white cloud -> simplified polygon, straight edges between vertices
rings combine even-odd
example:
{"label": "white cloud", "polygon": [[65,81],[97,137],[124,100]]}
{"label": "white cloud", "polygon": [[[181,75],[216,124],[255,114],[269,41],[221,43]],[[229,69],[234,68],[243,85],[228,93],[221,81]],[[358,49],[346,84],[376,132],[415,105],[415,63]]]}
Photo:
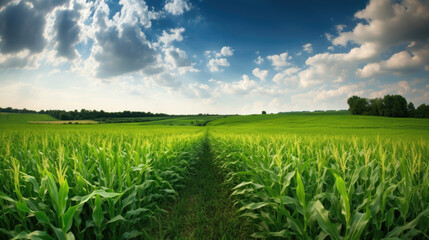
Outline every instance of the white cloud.
{"label": "white cloud", "polygon": [[365,20],[365,22],[357,24],[352,31],[342,32],[332,41],[336,45],[341,45],[345,46],[348,42],[352,42],[360,44],[369,43],[376,44],[379,48],[386,49],[392,46],[413,41],[426,41],[429,36],[429,5],[429,1],[410,0],[406,0],[398,2],[389,0],[371,0],[364,10],[360,11],[355,14],[356,18]]}
{"label": "white cloud", "polygon": [[185,29],[182,27],[178,28],[171,29],[169,30],[169,34],[167,31],[163,30],[162,35],[159,37],[158,44],[162,43],[165,46],[167,46],[171,44],[172,42],[177,41],[179,41],[178,42],[183,40],[183,38],[182,34],[184,33]]}
{"label": "white cloud", "polygon": [[218,67],[223,66],[221,67],[226,67],[231,66],[226,58],[216,58],[214,59],[210,59],[209,63],[207,65],[209,68],[211,72],[214,72],[223,71]]}
{"label": "white cloud", "polygon": [[208,63],[207,66],[211,72],[216,72],[221,71],[223,70],[219,67],[226,67],[230,66],[230,64],[227,59],[227,57],[233,56],[233,49],[227,46],[224,46],[219,52],[206,50],[203,54],[209,58],[211,58]]}
{"label": "white cloud", "polygon": [[268,71],[266,70],[262,70],[258,68],[254,68],[256,69],[253,69],[252,73],[262,81],[266,81],[265,80],[268,74]]}
{"label": "white cloud", "polygon": [[185,12],[190,10],[191,8],[191,4],[186,0],[167,0],[165,6],[165,10],[169,13],[173,15],[181,15]]}
{"label": "white cloud", "polygon": [[300,68],[294,67],[292,67],[278,73],[273,77],[272,81],[278,84],[280,84],[284,85],[288,87],[296,87],[299,81],[299,79],[297,75],[294,75],[300,71]]}
{"label": "white cloud", "polygon": [[307,52],[308,53],[312,53],[313,51],[312,44],[310,43],[306,43],[308,44],[303,45],[303,51]]}
{"label": "white cloud", "polygon": [[233,56],[233,49],[227,46],[225,46],[223,47],[222,48],[220,53],[222,57],[223,56],[228,57]]}
{"label": "white cloud", "polygon": [[255,61],[256,64],[260,65],[264,62],[264,58],[263,58],[260,56],[258,56],[258,57]]}
{"label": "white cloud", "polygon": [[375,63],[371,63],[366,65],[362,68],[357,70],[356,74],[361,77],[371,77],[380,74],[394,73],[395,74],[401,74],[409,72],[417,71],[424,68],[429,61],[429,45],[419,48],[415,51],[402,51],[394,54],[387,60]]}
{"label": "white cloud", "polygon": [[258,85],[256,81],[250,79],[248,75],[243,75],[241,80],[233,82],[227,83],[229,82],[216,81],[212,81],[217,84],[220,89],[220,91],[224,93],[231,94],[246,95],[251,93],[251,91],[256,89]]}
{"label": "white cloud", "polygon": [[284,67],[290,65],[290,64],[287,60],[291,59],[290,58],[290,55],[288,58],[288,52],[285,52],[278,55],[275,55],[267,56],[267,59],[272,61],[272,66],[274,66],[276,70],[279,70]]}
{"label": "white cloud", "polygon": [[399,82],[391,84],[386,84],[382,86],[382,90],[378,91],[374,91],[368,96],[371,98],[379,98],[383,97],[388,94],[396,94],[405,95],[410,92],[410,87],[408,82],[406,81],[399,81]]}

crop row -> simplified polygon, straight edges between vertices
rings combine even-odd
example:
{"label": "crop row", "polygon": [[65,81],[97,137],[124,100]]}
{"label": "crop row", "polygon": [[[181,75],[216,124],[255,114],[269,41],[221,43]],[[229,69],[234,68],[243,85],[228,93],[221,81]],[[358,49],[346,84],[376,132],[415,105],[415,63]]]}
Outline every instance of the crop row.
{"label": "crop row", "polygon": [[168,129],[140,131],[122,130],[99,131],[89,130],[62,131],[46,130],[5,131],[0,134],[0,183],[0,238],[31,239],[88,239],[127,239],[137,237],[146,238],[149,227],[153,225],[157,217],[164,212],[161,205],[171,199],[176,198],[177,194],[202,145],[203,134],[201,130],[178,131]]}
{"label": "crop row", "polygon": [[344,137],[281,135],[255,134],[213,129],[210,134],[211,146],[217,164],[227,176],[226,182],[233,189],[232,198],[239,209],[240,216],[251,220],[256,227],[252,237],[263,238],[314,239],[397,239],[428,238],[429,208],[429,148],[426,140],[412,140],[390,139],[386,137]]}

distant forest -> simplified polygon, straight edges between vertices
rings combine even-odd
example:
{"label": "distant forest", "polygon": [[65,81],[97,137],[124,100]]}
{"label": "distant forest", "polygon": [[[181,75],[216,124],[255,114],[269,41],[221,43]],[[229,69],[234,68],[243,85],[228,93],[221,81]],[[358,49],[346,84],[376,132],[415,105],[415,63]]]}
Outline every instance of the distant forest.
{"label": "distant forest", "polygon": [[407,100],[403,96],[399,95],[386,95],[382,98],[368,99],[355,96],[350,97],[347,101],[349,108],[349,112],[354,115],[369,115],[374,116],[397,117],[404,117],[425,118],[429,118],[429,105],[423,104],[416,108],[412,102],[407,103]]}

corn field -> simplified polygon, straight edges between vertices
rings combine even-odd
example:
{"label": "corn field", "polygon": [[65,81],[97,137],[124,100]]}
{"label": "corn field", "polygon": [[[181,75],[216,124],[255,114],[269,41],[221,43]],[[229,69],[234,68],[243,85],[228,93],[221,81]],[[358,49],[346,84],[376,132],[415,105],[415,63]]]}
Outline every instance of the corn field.
{"label": "corn field", "polygon": [[342,137],[284,135],[252,134],[228,130],[211,131],[211,148],[216,157],[216,163],[227,175],[226,183],[233,189],[232,198],[239,207],[239,217],[250,219],[255,225],[254,238],[320,239],[417,239],[428,238],[429,210],[429,146],[426,140],[417,140],[413,141],[375,137]]}
{"label": "corn field", "polygon": [[177,197],[177,192],[193,163],[199,150],[203,133],[200,129],[174,131],[169,129],[138,131],[116,129],[118,130],[76,130],[72,131],[38,130],[6,130],[1,133],[0,158],[1,169],[0,174],[0,239],[31,239],[128,239],[137,237],[145,238],[148,225],[153,224],[155,218],[166,211],[161,208],[160,203]]}
{"label": "corn field", "polygon": [[164,203],[176,200],[202,150],[203,142],[208,141],[215,165],[225,176],[225,184],[230,190],[230,197],[237,209],[236,216],[252,223],[251,238],[322,239],[427,239],[429,234],[429,145],[426,138],[417,139],[382,136],[343,136],[280,134],[266,133],[243,129],[235,131],[231,128],[164,127],[152,128],[121,128],[111,128],[84,127],[67,129],[61,128],[3,129],[0,135],[0,207],[0,239],[112,239],[151,238],[150,232],[167,212]]}

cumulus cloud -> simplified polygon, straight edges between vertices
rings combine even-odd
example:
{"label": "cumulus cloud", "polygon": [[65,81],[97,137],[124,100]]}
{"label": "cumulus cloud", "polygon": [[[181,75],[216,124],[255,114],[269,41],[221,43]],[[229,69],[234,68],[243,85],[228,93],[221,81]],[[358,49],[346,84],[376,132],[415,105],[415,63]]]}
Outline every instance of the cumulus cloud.
{"label": "cumulus cloud", "polygon": [[279,70],[284,67],[290,65],[290,64],[287,60],[291,59],[291,56],[288,56],[288,52],[285,52],[278,55],[274,55],[268,56],[267,57],[268,60],[272,61],[272,66],[274,66],[276,70]]}
{"label": "cumulus cloud", "polygon": [[68,59],[72,59],[77,56],[77,52],[74,47],[79,41],[80,28],[77,22],[80,16],[78,12],[73,10],[61,10],[56,12],[56,18],[54,27],[56,31],[56,35],[55,39],[57,40],[57,46],[56,48],[58,56],[64,57]]}
{"label": "cumulus cloud", "polygon": [[181,15],[185,12],[190,10],[191,8],[191,4],[186,0],[167,0],[165,6],[165,10],[169,13],[173,15]]}
{"label": "cumulus cloud", "polygon": [[233,49],[232,49],[229,47],[228,46],[224,46],[224,48],[223,46],[220,52],[220,56],[229,57],[233,55]]}
{"label": "cumulus cloud", "polygon": [[207,65],[209,68],[211,72],[214,72],[223,71],[218,67],[223,66],[221,67],[226,67],[231,66],[226,58],[216,58],[214,59],[210,59],[208,64]]}
{"label": "cumulus cloud", "polygon": [[254,76],[258,77],[261,81],[265,81],[266,78],[268,74],[268,71],[266,70],[262,70],[258,68],[254,68],[252,72]]}
{"label": "cumulus cloud", "polygon": [[46,44],[46,40],[43,34],[46,22],[45,15],[36,10],[24,1],[21,1],[17,4],[10,4],[0,12],[0,50],[3,54],[10,53],[16,53],[24,50],[28,50],[32,53],[37,53],[42,51]]}
{"label": "cumulus cloud", "polygon": [[260,56],[258,56],[258,57],[255,61],[256,64],[260,65],[264,62],[264,58],[263,58]]}
{"label": "cumulus cloud", "polygon": [[94,75],[99,78],[108,78],[138,71],[147,71],[148,74],[152,74],[153,70],[159,68],[159,54],[147,39],[141,28],[150,26],[150,19],[148,9],[144,2],[133,0],[121,0],[119,4],[123,4],[121,11],[115,14],[111,20],[109,17],[109,8],[107,4],[103,2],[99,2],[99,4],[96,8],[93,19],[94,37],[94,43],[91,50],[91,54],[89,58],[86,62],[87,67],[95,64]]}
{"label": "cumulus cloud", "polygon": [[162,34],[159,38],[158,44],[162,43],[165,46],[167,46],[171,44],[172,42],[177,41],[182,41],[183,39],[183,34],[185,30],[183,27],[181,27],[179,28],[170,29],[169,32],[169,33],[164,30]]}
{"label": "cumulus cloud", "polygon": [[210,89],[209,85],[201,83],[191,83],[186,87],[181,89],[181,92],[187,96],[193,98],[204,98],[202,99],[210,98],[211,96]]}
{"label": "cumulus cloud", "polygon": [[281,84],[287,86],[295,86],[298,84],[299,80],[297,75],[294,75],[301,70],[299,69],[301,68],[294,67],[292,67],[278,73],[273,77],[272,81],[278,84]]}
{"label": "cumulus cloud", "polygon": [[388,48],[388,47],[413,41],[426,41],[429,37],[429,5],[429,1],[410,0],[406,0],[398,2],[390,0],[371,0],[364,10],[358,11],[354,16],[365,21],[357,24],[352,31],[342,32],[338,36],[332,40],[335,45],[341,45],[345,46],[348,42],[352,42],[362,44],[370,42],[377,45],[381,48]]}
{"label": "cumulus cloud", "polygon": [[252,90],[256,89],[258,85],[256,81],[250,79],[248,75],[243,75],[241,80],[232,82],[228,82],[216,81],[214,82],[220,87],[220,91],[224,93],[231,94],[247,95],[247,94],[251,93]]}
{"label": "cumulus cloud", "polygon": [[312,44],[310,43],[308,43],[302,46],[303,47],[303,51],[307,52],[308,53],[312,53],[313,51]]}
{"label": "cumulus cloud", "polygon": [[356,74],[361,77],[371,77],[376,75],[390,73],[399,74],[403,74],[409,72],[413,72],[426,67],[429,62],[429,44],[414,51],[402,51],[394,54],[387,60],[375,63],[371,63],[366,65],[362,68],[357,70]]}
{"label": "cumulus cloud", "polygon": [[368,96],[371,98],[380,98],[388,94],[396,94],[405,95],[410,92],[410,87],[408,82],[406,81],[399,81],[399,82],[391,84],[386,84],[382,86],[382,90],[378,91],[374,91]]}
{"label": "cumulus cloud", "polygon": [[229,57],[233,56],[233,51],[234,51],[231,47],[225,46],[218,52],[214,51],[205,51],[205,55],[210,59],[207,65],[207,66],[211,72],[216,72],[221,71],[223,70],[219,67],[226,67],[230,66],[230,64],[227,59],[227,57]]}

